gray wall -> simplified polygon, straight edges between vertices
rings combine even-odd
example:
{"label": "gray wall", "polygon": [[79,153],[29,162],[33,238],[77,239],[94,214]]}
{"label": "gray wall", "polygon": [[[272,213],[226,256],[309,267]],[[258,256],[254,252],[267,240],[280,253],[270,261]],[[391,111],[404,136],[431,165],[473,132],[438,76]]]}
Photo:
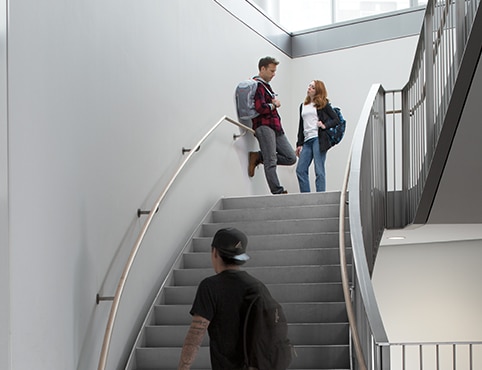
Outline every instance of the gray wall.
{"label": "gray wall", "polygon": [[[1,324],[10,326],[10,335],[5,329],[0,332],[0,368],[10,370],[37,369],[59,370],[96,368],[110,303],[95,304],[95,293],[112,295],[123,263],[142,225],[135,215],[138,208],[149,208],[182,159],[181,147],[192,147],[223,114],[234,117],[233,90],[237,82],[256,74],[258,57],[272,55],[282,61],[272,85],[282,100],[281,112],[286,132],[294,145],[296,137],[298,105],[304,97],[308,83],[314,78],[326,81],[331,100],[342,108],[348,122],[347,138],[328,154],[328,190],[339,189],[356,120],[371,84],[381,82],[388,88],[400,88],[408,77],[416,38],[402,39],[292,60],[210,0],[151,1],[137,2],[105,0],[70,2],[25,0],[9,3],[8,36],[8,102],[5,95],[0,103],[8,107],[8,119],[2,113],[0,161],[2,184],[9,184],[0,192],[1,268]],[[237,129],[225,123],[204,145],[159,213],[153,230],[135,262],[115,328],[108,368],[113,370],[124,358],[126,341],[142,318],[141,312],[145,303],[154,293],[174,254],[184,244],[207,209],[221,196],[256,194],[266,194],[268,190],[261,170],[252,180],[246,176],[246,151],[258,147],[250,135],[234,143],[231,136]],[[290,193],[299,191],[292,167],[280,169],[280,177]]]}

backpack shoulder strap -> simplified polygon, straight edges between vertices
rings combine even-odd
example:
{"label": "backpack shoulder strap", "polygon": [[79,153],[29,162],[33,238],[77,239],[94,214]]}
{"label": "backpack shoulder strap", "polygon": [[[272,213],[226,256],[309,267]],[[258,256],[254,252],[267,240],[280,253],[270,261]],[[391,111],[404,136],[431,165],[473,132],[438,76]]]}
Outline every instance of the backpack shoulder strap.
{"label": "backpack shoulder strap", "polygon": [[260,298],[260,294],[258,294],[254,296],[249,305],[245,316],[243,328],[243,347],[245,364],[249,366],[248,347],[247,339],[248,329],[248,324],[251,312],[252,312],[253,308],[256,303]]}
{"label": "backpack shoulder strap", "polygon": [[252,78],[258,82],[258,86],[260,83],[265,89],[271,97],[273,100],[277,95],[277,94],[273,92],[271,86],[263,81],[260,77],[256,76]]}

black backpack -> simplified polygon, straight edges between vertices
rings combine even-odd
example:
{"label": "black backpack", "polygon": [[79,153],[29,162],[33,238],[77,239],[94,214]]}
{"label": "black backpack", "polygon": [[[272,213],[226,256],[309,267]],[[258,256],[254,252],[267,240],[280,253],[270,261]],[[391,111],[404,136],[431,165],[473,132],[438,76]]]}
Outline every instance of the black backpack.
{"label": "black backpack", "polygon": [[244,355],[246,368],[252,367],[261,370],[286,370],[291,362],[293,349],[288,337],[288,327],[285,315],[281,306],[270,294],[267,288],[263,286],[255,293],[250,293],[246,298],[248,306],[247,312],[244,323],[243,336]]}
{"label": "black backpack", "polygon": [[335,127],[330,128],[327,130],[330,141],[332,145],[333,146],[339,143],[342,139],[344,135],[346,127],[346,121],[341,112],[341,109],[338,107],[332,107],[339,119],[340,123],[335,126]]}

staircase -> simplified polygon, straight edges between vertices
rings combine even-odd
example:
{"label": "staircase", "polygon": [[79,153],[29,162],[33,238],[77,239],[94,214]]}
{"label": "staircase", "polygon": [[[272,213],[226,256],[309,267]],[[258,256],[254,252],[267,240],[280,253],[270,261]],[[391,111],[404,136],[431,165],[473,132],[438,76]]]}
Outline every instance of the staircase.
{"label": "staircase", "polygon": [[[198,284],[203,278],[214,274],[211,264],[210,254],[212,237],[219,228],[232,226],[244,231],[248,236],[247,252],[251,258],[242,268],[265,283],[275,298],[283,305],[289,325],[289,337],[297,352],[289,369],[322,369],[341,370],[350,369],[349,330],[341,283],[338,243],[339,192],[320,193],[256,196],[245,198],[225,198],[220,200],[218,206],[201,226],[198,237],[193,238],[190,251],[183,254],[180,267],[173,270],[171,283],[164,287],[149,315],[148,324],[143,328],[127,365],[126,370],[160,370],[177,369],[181,348],[191,320],[189,313]],[[210,369],[209,340],[207,334],[192,369]],[[351,249],[347,249],[348,257],[351,262]]]}

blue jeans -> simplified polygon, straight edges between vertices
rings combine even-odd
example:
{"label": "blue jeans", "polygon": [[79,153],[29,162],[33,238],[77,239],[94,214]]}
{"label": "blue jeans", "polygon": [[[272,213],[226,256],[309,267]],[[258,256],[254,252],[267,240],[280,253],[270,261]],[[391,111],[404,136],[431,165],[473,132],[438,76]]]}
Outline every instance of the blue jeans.
{"label": "blue jeans", "polygon": [[303,144],[296,170],[300,191],[301,192],[310,192],[309,169],[312,161],[314,160],[315,172],[316,177],[315,182],[317,192],[324,192],[326,189],[325,162],[326,156],[326,151],[320,152],[318,136],[314,138],[310,139]]}
{"label": "blue jeans", "polygon": [[261,157],[264,167],[265,176],[270,190],[272,194],[281,194],[285,189],[280,184],[278,176],[276,171],[277,165],[292,165],[296,163],[296,155],[291,145],[284,134],[277,133],[271,128],[267,126],[261,126],[256,129],[256,137],[259,143],[261,153]]}

